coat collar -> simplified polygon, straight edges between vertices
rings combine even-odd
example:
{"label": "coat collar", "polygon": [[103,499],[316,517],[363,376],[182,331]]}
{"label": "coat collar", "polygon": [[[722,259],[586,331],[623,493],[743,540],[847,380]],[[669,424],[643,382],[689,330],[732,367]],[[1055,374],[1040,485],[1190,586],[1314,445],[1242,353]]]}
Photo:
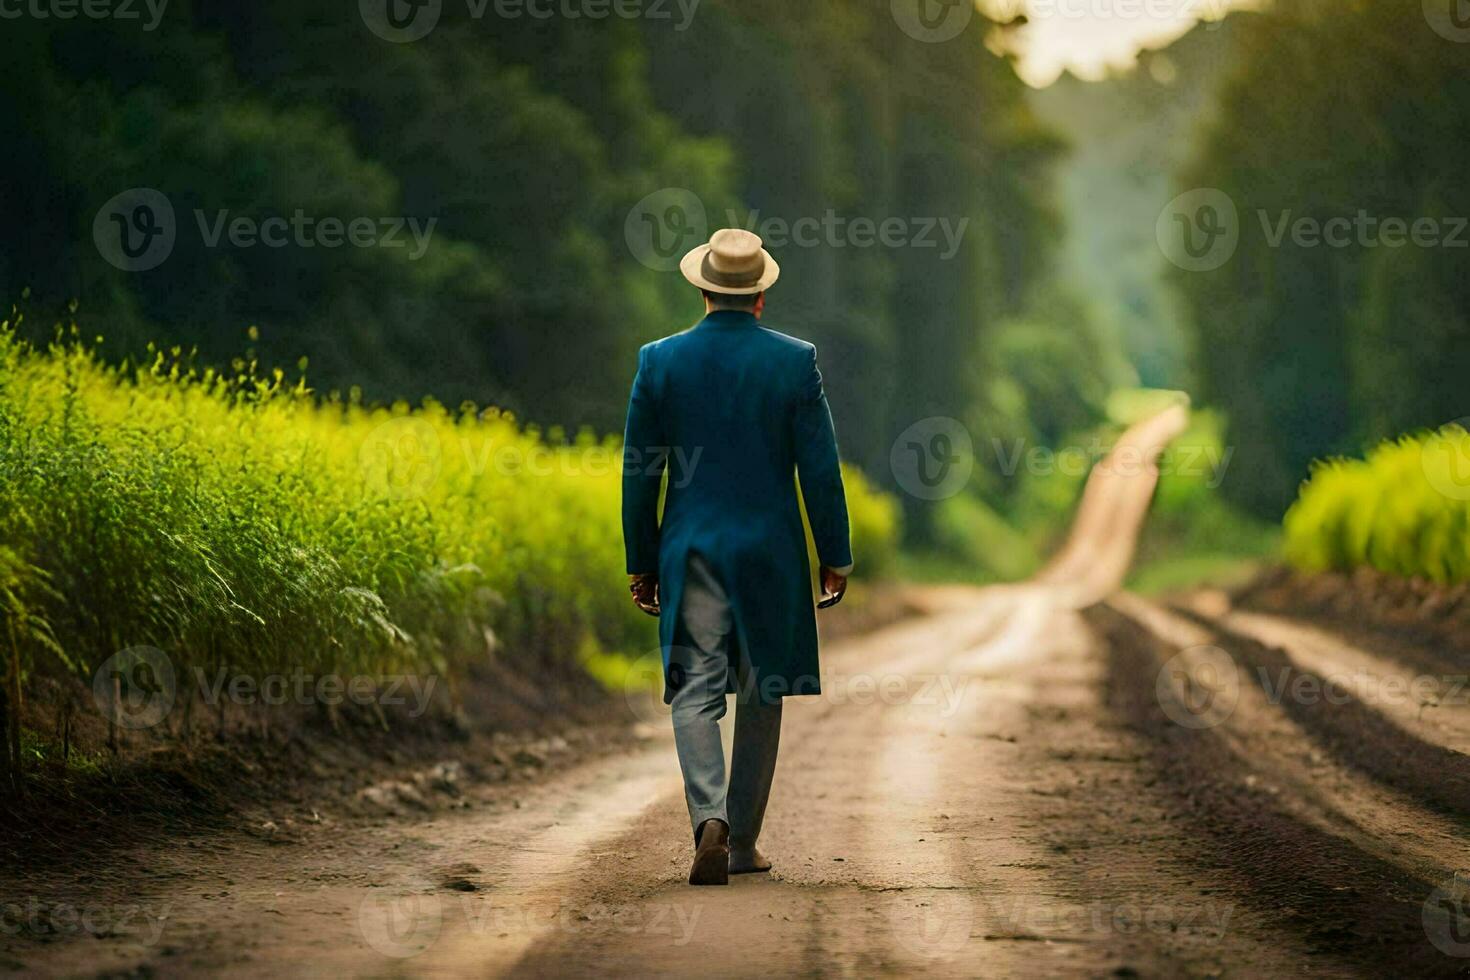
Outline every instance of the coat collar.
{"label": "coat collar", "polygon": [[720,310],[709,313],[696,327],[729,328],[734,328],[758,326],[760,321],[752,314],[744,311]]}

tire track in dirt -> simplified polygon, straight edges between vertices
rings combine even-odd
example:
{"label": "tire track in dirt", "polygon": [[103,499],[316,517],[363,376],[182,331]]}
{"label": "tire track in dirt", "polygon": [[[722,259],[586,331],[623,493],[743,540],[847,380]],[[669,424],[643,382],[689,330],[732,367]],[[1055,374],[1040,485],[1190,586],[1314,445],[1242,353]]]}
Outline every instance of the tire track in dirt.
{"label": "tire track in dirt", "polygon": [[[871,761],[864,744],[852,737],[876,724],[882,708],[857,682],[911,677],[893,670],[923,671],[924,661],[950,646],[995,630],[1006,608],[991,602],[967,610],[903,624],[833,649],[821,699],[787,704],[782,757],[762,845],[777,863],[776,875],[736,878],[727,889],[690,889],[686,884],[689,831],[678,787],[653,799],[631,824],[611,828],[615,833],[604,849],[575,856],[582,873],[551,898],[551,904],[571,912],[542,933],[519,961],[490,971],[522,976],[564,976],[587,971],[607,975],[753,975],[765,969],[730,953],[757,941],[763,953],[820,973],[833,963],[866,970],[882,960],[867,947],[866,937],[886,934],[888,924],[871,891],[862,887],[862,876],[871,865],[865,858],[858,829],[865,821],[881,819],[882,801],[855,775]],[[462,934],[407,967],[414,973],[486,972],[485,937]],[[663,764],[677,783],[677,767],[670,747]],[[627,860],[606,860],[606,854],[631,855]]]}
{"label": "tire track in dirt", "polygon": [[[548,934],[509,974],[550,978],[592,970],[610,976],[759,976],[773,963],[799,976],[998,976],[1219,975],[1229,963],[1259,976],[1291,976],[1307,955],[1289,936],[1233,920],[1235,883],[1192,867],[1195,845],[1148,796],[1136,764],[1146,753],[1133,734],[1111,724],[1103,705],[1106,659],[1080,617],[1031,591],[1008,589],[986,593],[977,615],[950,620],[956,631],[982,636],[981,642],[955,644],[932,626],[880,637],[876,645],[897,651],[914,641],[942,641],[892,660],[912,682],[941,674],[954,680],[960,700],[946,706],[911,700],[874,704],[794,703],[788,707],[786,745],[763,845],[778,866],[770,878],[736,879],[729,889],[689,889],[682,883],[688,859],[687,828],[677,796],[649,809],[613,848],[643,850],[634,864],[593,866],[568,902],[623,910],[629,923],[651,923],[660,909],[697,926],[687,940],[606,929]],[[887,678],[885,665],[859,658],[833,660],[840,673],[868,668]],[[759,950],[757,962],[730,953],[745,947]],[[985,608],[1004,600],[1001,620]]]}
{"label": "tire track in dirt", "polygon": [[[1232,871],[1242,877],[1241,899],[1306,939],[1314,953],[1349,975],[1466,976],[1467,961],[1442,954],[1430,941],[1425,928],[1425,902],[1442,882],[1410,871],[1307,819],[1293,801],[1272,792],[1271,757],[1242,757],[1227,727],[1188,728],[1171,718],[1161,697],[1179,696],[1177,691],[1161,692],[1154,681],[1177,650],[1118,610],[1102,607],[1089,613],[1089,619],[1108,640],[1111,662],[1109,700],[1115,713],[1143,735],[1162,792],[1198,838],[1201,865]],[[1175,711],[1193,712],[1181,701]]]}
{"label": "tire track in dirt", "polygon": [[[1219,632],[1224,644],[1272,703],[1294,720],[1316,745],[1343,763],[1452,817],[1470,818],[1470,756],[1413,731],[1389,715],[1393,707],[1368,704],[1334,674],[1302,665],[1284,646],[1264,643],[1231,621],[1198,620]],[[1394,677],[1409,683],[1395,671]]]}
{"label": "tire track in dirt", "polygon": [[1387,785],[1320,748],[1312,734],[1278,706],[1281,692],[1274,679],[1255,676],[1229,650],[1229,641],[1206,623],[1124,593],[1109,603],[1151,633],[1167,648],[1181,650],[1164,668],[1173,678],[1175,692],[1196,696],[1198,684],[1213,682],[1222,699],[1222,709],[1173,717],[1191,726],[1210,722],[1233,754],[1248,764],[1255,784],[1275,797],[1293,816],[1332,835],[1344,837],[1363,850],[1427,879],[1447,876],[1447,857],[1462,849],[1465,837],[1462,823]]}
{"label": "tire track in dirt", "polygon": [[1201,617],[1218,628],[1271,647],[1281,648],[1302,668],[1345,689],[1357,699],[1378,709],[1419,739],[1464,755],[1470,748],[1470,667],[1459,665],[1431,650],[1413,650],[1403,645],[1388,649],[1376,640],[1371,647],[1315,625],[1279,616],[1245,612],[1230,612],[1216,618],[1187,607],[1181,613]]}
{"label": "tire track in dirt", "polygon": [[[1285,959],[1263,951],[1231,926],[1232,904],[1194,875],[1181,875],[1166,853],[1187,848],[1153,810],[1133,804],[1143,793],[1135,778],[1140,749],[1101,712],[1102,659],[1094,637],[1075,613],[1045,603],[1041,609],[1020,605],[1009,629],[986,647],[957,660],[952,667],[969,681],[974,703],[935,741],[931,756],[942,783],[958,788],[965,805],[949,811],[951,832],[964,847],[968,892],[912,892],[909,900],[930,903],[930,912],[972,922],[970,947],[937,947],[947,955],[926,972],[975,976],[1214,975],[1226,960],[1248,965],[1259,974],[1290,969]],[[959,895],[970,904],[955,907]]]}

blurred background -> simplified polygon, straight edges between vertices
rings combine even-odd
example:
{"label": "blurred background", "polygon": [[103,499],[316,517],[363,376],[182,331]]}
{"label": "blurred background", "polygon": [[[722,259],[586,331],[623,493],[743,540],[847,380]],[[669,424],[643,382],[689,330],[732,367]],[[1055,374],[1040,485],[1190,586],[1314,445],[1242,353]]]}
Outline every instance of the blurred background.
{"label": "blurred background", "polygon": [[[7,70],[0,211],[12,222],[0,258],[15,340],[43,344],[68,334],[100,365],[284,377],[307,395],[359,405],[492,406],[556,447],[618,434],[638,346],[695,322],[701,301],[673,269],[677,256],[723,225],[764,233],[785,270],[766,321],[818,344],[845,455],[875,488],[872,568],[917,578],[1015,579],[1034,571],[1064,532],[1086,474],[1121,428],[1158,406],[1157,392],[1186,391],[1198,409],[1166,472],[1139,576],[1158,585],[1247,566],[1277,553],[1279,523],[1317,459],[1362,453],[1384,439],[1433,430],[1464,415],[1467,368],[1466,193],[1459,169],[1470,125],[1470,46],[1454,5],[1286,0],[1269,5],[1039,0],[982,5],[890,0],[691,0],[610,5],[297,0],[19,7],[0,37]],[[943,493],[915,492],[901,460],[916,431],[927,448],[936,426],[958,435],[967,477]],[[1328,513],[1307,534],[1357,540]],[[1440,555],[1408,563],[1434,577],[1457,575]],[[1320,235],[1335,219],[1358,223],[1335,244]],[[1388,220],[1415,229],[1385,243]],[[1318,564],[1372,559],[1315,554]]]}
{"label": "blurred background", "polygon": [[[957,250],[904,246],[778,247],[787,276],[772,298],[770,323],[819,344],[846,454],[885,485],[892,440],[916,419],[951,416],[969,428],[983,464],[964,500],[935,505],[907,497],[909,539],[978,557],[953,538],[986,511],[1015,527],[1025,482],[995,473],[993,441],[1059,445],[1105,420],[1107,395],[1128,386],[1185,389],[1218,414],[1221,437],[1236,450],[1222,490],[1247,518],[1278,520],[1314,459],[1465,414],[1466,253],[1449,247],[1271,247],[1257,225],[1256,209],[1298,217],[1455,215],[1470,212],[1458,172],[1467,110],[1467,48],[1432,31],[1420,4],[1280,2],[1261,12],[1188,4],[1052,4],[979,10],[953,38],[911,37],[888,2],[712,0],[624,17],[509,16],[463,3],[430,4],[434,29],[407,44],[384,40],[353,5],[305,0],[243,4],[172,0],[156,20],[27,18],[4,31],[6,147],[0,207],[19,231],[0,242],[0,282],[47,328],[73,300],[85,330],[105,334],[108,357],[139,351],[148,341],[196,346],[210,363],[237,357],[254,325],[261,362],[291,366],[306,356],[317,389],[360,387],[368,399],[475,399],[542,423],[617,432],[636,347],[694,321],[699,300],[674,272],[651,272],[624,243],[630,209],[665,188],[691,191],[706,209],[705,227],[815,217],[902,219],[916,239],[921,219],[969,222]],[[201,232],[221,214],[307,216],[433,219],[428,248],[210,248]],[[1219,187],[1237,202],[1245,234],[1230,264],[1204,274],[1175,269],[1156,246],[1156,218],[1178,192]],[[173,203],[180,233],[166,264],[145,273],[114,269],[93,244],[92,223],[103,203],[132,187],[157,188]]]}
{"label": "blurred background", "polygon": [[[1470,812],[1470,728],[1456,712],[1470,658],[1470,258],[1470,7],[1450,0],[0,0],[0,217],[0,612],[0,892],[124,906],[150,894],[179,898],[168,944],[152,951],[0,928],[0,969],[47,955],[55,975],[150,975],[221,969],[292,974],[380,947],[358,927],[364,893],[479,892],[497,905],[550,880],[637,905],[685,859],[677,805],[614,756],[672,778],[654,624],[629,602],[620,517],[623,415],[640,345],[694,325],[704,308],[677,259],[722,226],[756,230],[784,267],[764,322],[816,343],[843,453],[857,564],[851,597],[823,616],[825,666],[974,683],[956,718],[899,704],[793,709],[789,753],[823,774],[777,795],[814,815],[783,899],[748,890],[766,947],[805,950],[801,970],[931,972],[939,932],[978,953],[993,975],[1069,965],[1090,975],[1456,975],[1470,953],[1470,884],[1453,866]],[[1056,918],[933,929],[964,882],[977,907],[1015,897]],[[1171,915],[1064,935],[1084,896]],[[1158,463],[1108,453],[1163,421],[1186,426]],[[1241,905],[1226,945],[1197,944],[1201,896]],[[609,768],[564,799],[535,781],[602,756]],[[485,828],[424,845],[438,814],[471,806]],[[1291,671],[1323,692],[1345,676],[1357,700],[1318,702],[1285,690]],[[1376,700],[1358,679],[1456,681]],[[572,929],[565,950],[616,974],[618,961]],[[1126,478],[1093,482],[1074,543],[1051,568],[1099,462]],[[272,703],[267,682],[302,678],[307,694]],[[738,914],[708,915],[722,953]],[[649,805],[669,822],[626,838]],[[705,972],[713,945],[673,952]],[[1116,586],[1138,544],[1125,592],[1076,612]],[[231,833],[177,844],[203,822]],[[882,928],[890,905],[920,927]],[[423,702],[387,701],[406,678]],[[258,959],[262,936],[288,959]]]}

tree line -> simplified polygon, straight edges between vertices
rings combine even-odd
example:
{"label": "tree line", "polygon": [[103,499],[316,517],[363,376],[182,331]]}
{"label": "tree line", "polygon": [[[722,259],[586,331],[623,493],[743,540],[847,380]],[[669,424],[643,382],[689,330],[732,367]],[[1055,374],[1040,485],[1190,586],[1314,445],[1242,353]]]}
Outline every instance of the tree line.
{"label": "tree line", "polygon": [[[984,47],[991,23],[978,15],[958,39],[931,44],[902,30],[886,0],[706,0],[689,19],[500,18],[494,11],[447,3],[431,33],[409,44],[384,41],[352,5],[328,0],[175,1],[154,31],[128,21],[18,21],[0,39],[12,77],[0,99],[13,123],[0,197],[13,231],[0,245],[0,282],[48,318],[76,301],[81,322],[119,356],[152,341],[198,346],[205,359],[224,363],[248,346],[265,363],[293,364],[303,356],[317,388],[360,388],[369,399],[436,397],[496,405],[547,426],[618,429],[637,346],[695,321],[700,301],[674,271],[652,269],[630,242],[644,201],[667,249],[693,247],[693,223],[669,224],[668,195],[699,202],[710,230],[737,218],[749,227],[822,228],[779,249],[786,277],[772,297],[771,322],[820,345],[847,454],[882,477],[894,435],[926,415],[961,417],[978,430],[1062,430],[1106,392],[1085,326],[1025,316],[1050,301],[1045,285],[1059,228],[1048,173],[1063,144],[1032,117],[1011,67]],[[157,268],[129,272],[105,261],[94,238],[99,209],[122,190],[141,187],[161,191],[173,209],[176,239]],[[386,247],[348,242],[357,218],[431,230],[422,248]],[[300,217],[332,224],[337,246],[300,241]]]}
{"label": "tree line", "polygon": [[1235,499],[1264,514],[1278,515],[1294,497],[1314,458],[1352,453],[1404,432],[1435,428],[1470,414],[1466,383],[1470,373],[1470,237],[1463,224],[1470,211],[1470,187],[1461,176],[1470,130],[1470,31],[1455,19],[1453,3],[1357,2],[1331,5],[1288,0],[1263,13],[1241,16],[1231,68],[1200,131],[1192,161],[1179,175],[1178,188],[1211,187],[1227,193],[1238,210],[1239,240],[1235,255],[1217,269],[1174,275],[1198,332],[1197,362],[1207,397],[1227,410],[1238,462],[1226,487]]}

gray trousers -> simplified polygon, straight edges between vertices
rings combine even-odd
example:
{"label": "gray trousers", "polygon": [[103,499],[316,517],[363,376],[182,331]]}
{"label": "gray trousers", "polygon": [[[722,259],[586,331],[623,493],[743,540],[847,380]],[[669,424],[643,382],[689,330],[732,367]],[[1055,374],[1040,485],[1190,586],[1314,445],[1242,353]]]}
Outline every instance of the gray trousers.
{"label": "gray trousers", "polygon": [[[754,695],[749,659],[743,650],[732,664],[732,650],[737,648],[730,600],[712,567],[699,555],[690,555],[670,671],[683,670],[682,682],[674,693],[671,706],[677,751],[684,779],[689,814],[694,832],[708,819],[722,819],[730,828],[731,847],[739,851],[753,849],[760,833],[777,759],[782,712],[781,703],[763,704]],[[718,723],[725,715],[728,681],[734,672],[738,696],[730,779],[727,789],[724,753]]]}

